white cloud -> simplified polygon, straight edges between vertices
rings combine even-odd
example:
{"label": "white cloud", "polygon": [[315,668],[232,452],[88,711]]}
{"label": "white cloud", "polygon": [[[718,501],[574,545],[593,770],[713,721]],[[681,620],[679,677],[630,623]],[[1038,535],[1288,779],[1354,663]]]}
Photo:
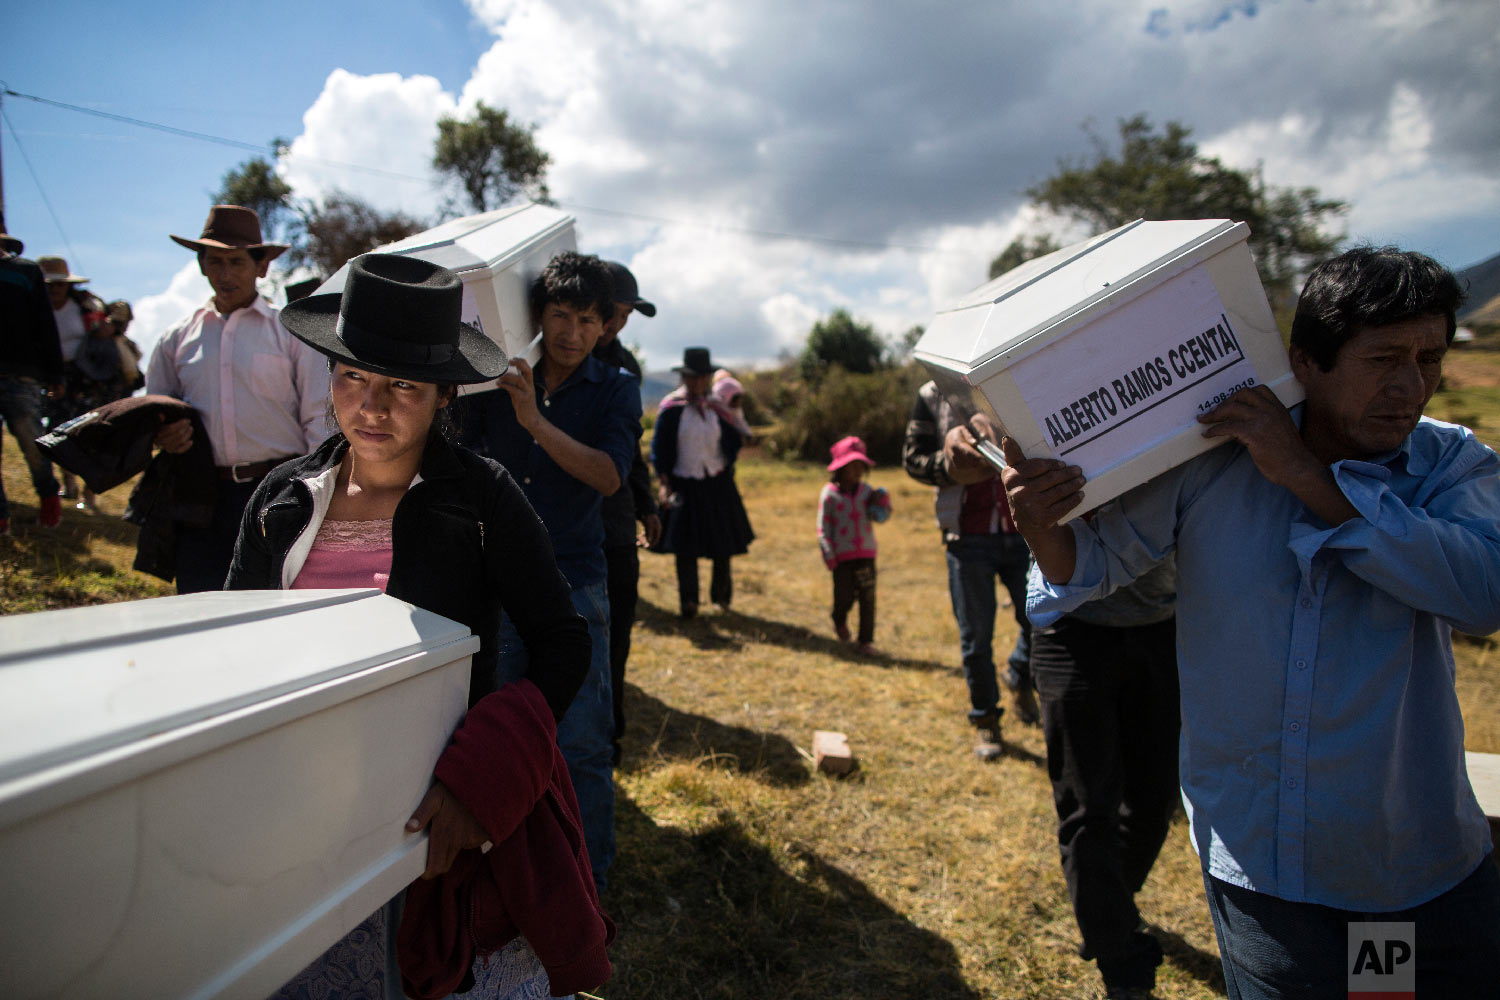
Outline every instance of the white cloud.
{"label": "white cloud", "polygon": [[553,156],[547,179],[554,197],[577,217],[580,248],[627,262],[661,313],[633,320],[625,339],[642,345],[650,369],[675,364],[688,344],[706,344],[727,361],[768,360],[799,345],[810,324],[840,306],[893,337],[984,280],[989,260],[1019,233],[1056,227],[1026,208],[1026,189],[1091,149],[1082,123],[1112,145],[1115,121],[1141,112],[1190,125],[1203,150],[1241,168],[1261,164],[1272,186],[1309,186],[1351,202],[1350,234],[1393,234],[1438,220],[1500,220],[1500,184],[1492,165],[1500,140],[1500,84],[1488,40],[1500,39],[1500,7],[1415,0],[1352,0],[1340,4],[1241,0],[1069,0],[1019,13],[1007,5],[873,6],[859,0],[770,0],[752,5],[706,4],[689,0],[468,0],[470,11],[495,37],[455,98],[428,76],[330,74],[285,164],[287,175],[303,195],[339,186],[383,206],[425,215],[439,203],[434,186],[362,175],[316,163],[315,159],[366,163],[427,179],[436,118],[486,102],[535,127],[539,144]]}
{"label": "white cloud", "polygon": [[[441,186],[431,164],[439,117],[456,112],[457,104],[434,77],[420,75],[408,77],[393,73],[362,76],[337,68],[330,73],[319,96],[303,117],[304,130],[281,160],[280,171],[299,197],[319,199],[336,189],[352,194],[385,211],[399,210],[420,218],[434,217],[441,202]],[[349,164],[361,165],[372,169],[351,170]]]}
{"label": "white cloud", "polygon": [[134,317],[127,334],[141,349],[144,358],[148,363],[157,344],[167,329],[185,318],[208,300],[213,292],[194,259],[180,268],[163,292],[143,297],[131,307]]}

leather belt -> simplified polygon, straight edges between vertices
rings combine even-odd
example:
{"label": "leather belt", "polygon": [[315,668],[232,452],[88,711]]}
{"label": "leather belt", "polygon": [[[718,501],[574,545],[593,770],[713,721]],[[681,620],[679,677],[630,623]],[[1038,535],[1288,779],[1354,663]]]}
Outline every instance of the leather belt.
{"label": "leather belt", "polygon": [[286,458],[278,458],[257,462],[240,463],[230,466],[216,466],[215,470],[221,480],[242,484],[253,483],[262,478],[278,465],[287,460]]}

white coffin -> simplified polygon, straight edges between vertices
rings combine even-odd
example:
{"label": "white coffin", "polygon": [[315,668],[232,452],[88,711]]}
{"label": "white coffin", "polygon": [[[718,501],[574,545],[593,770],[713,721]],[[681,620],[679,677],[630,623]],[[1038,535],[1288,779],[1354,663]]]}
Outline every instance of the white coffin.
{"label": "white coffin", "polygon": [[[539,346],[533,345],[533,330],[526,294],[531,281],[559,251],[576,249],[573,217],[556,209],[533,203],[526,203],[447,222],[373,251],[418,257],[454,271],[464,282],[463,320],[475,326],[504,349],[508,357],[525,357],[533,365],[540,355]],[[347,263],[317,289],[319,293],[341,292],[347,273]],[[466,391],[477,391],[488,386],[466,387]]]}
{"label": "white coffin", "polygon": [[1204,438],[1196,417],[1240,386],[1263,384],[1289,406],[1302,398],[1247,246],[1248,226],[1223,219],[1133,223],[1024,264],[991,281],[939,312],[913,351],[956,405],[994,417],[1029,457],[1053,457],[1081,467],[1087,479],[1085,508],[1090,509],[1226,440]]}
{"label": "white coffin", "polygon": [[465,627],[372,590],[210,593],[0,618],[0,998],[265,997],[419,875],[425,864],[426,834],[405,835],[403,825],[429,786],[433,765],[466,708],[470,656],[480,644]]}

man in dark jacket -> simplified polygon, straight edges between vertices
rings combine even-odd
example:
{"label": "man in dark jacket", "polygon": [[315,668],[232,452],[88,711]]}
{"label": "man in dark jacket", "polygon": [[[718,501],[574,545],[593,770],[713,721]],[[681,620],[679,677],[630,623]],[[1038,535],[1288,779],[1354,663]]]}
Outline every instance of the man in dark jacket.
{"label": "man in dark jacket", "polygon": [[[27,463],[39,501],[39,524],[44,527],[58,527],[61,517],[58,484],[50,464],[36,447],[35,440],[42,433],[41,412],[43,398],[56,396],[61,390],[63,367],[59,338],[43,274],[37,264],[7,249],[0,249],[0,419],[8,426]],[[0,485],[0,535],[8,534],[10,529],[8,502]]]}
{"label": "man in dark jacket", "polygon": [[[591,355],[606,319],[614,315],[612,275],[597,257],[564,250],[555,256],[530,285],[530,307],[543,336],[543,354],[534,370],[523,358],[512,358],[509,370],[497,380],[498,390],[467,396],[467,445],[507,467],[547,528],[558,565],[571,586],[575,608],[588,622],[594,653],[586,679],[557,732],[578,798],[596,881],[602,889],[615,853],[612,754],[613,721],[608,651],[609,619],[602,500],[622,489],[639,448],[641,401],[636,380]],[[508,617],[502,624],[498,671],[502,683],[524,668],[528,655]]]}
{"label": "man in dark jacket", "polygon": [[[606,585],[610,609],[610,666],[614,724],[613,761],[617,766],[621,758],[621,741],[625,728],[624,703],[624,680],[638,595],[639,564],[636,523],[641,522],[646,545],[655,544],[662,529],[646,463],[638,447],[624,488],[605,498],[601,509],[605,529]],[[642,374],[640,365],[618,336],[635,310],[650,318],[657,312],[654,304],[640,297],[636,278],[622,263],[605,261],[614,282],[614,314],[605,321],[593,356],[630,374],[639,386]]]}

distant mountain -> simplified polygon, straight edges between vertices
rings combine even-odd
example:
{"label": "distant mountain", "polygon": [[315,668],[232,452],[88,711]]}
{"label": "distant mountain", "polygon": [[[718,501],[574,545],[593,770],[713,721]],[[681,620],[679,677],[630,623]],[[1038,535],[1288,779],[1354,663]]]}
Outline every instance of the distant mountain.
{"label": "distant mountain", "polygon": [[680,380],[677,374],[671,370],[663,372],[644,372],[641,384],[642,409],[649,410],[655,407],[665,395],[678,386]]}
{"label": "distant mountain", "polygon": [[1493,322],[1494,300],[1500,296],[1500,253],[1457,273],[1460,286],[1466,289],[1467,295],[1466,303],[1458,316],[1460,322],[1470,319],[1472,315],[1484,311]]}
{"label": "distant mountain", "polygon": [[1462,322],[1476,326],[1500,326],[1500,294],[1485,303],[1481,303],[1476,307],[1468,308],[1462,318]]}

